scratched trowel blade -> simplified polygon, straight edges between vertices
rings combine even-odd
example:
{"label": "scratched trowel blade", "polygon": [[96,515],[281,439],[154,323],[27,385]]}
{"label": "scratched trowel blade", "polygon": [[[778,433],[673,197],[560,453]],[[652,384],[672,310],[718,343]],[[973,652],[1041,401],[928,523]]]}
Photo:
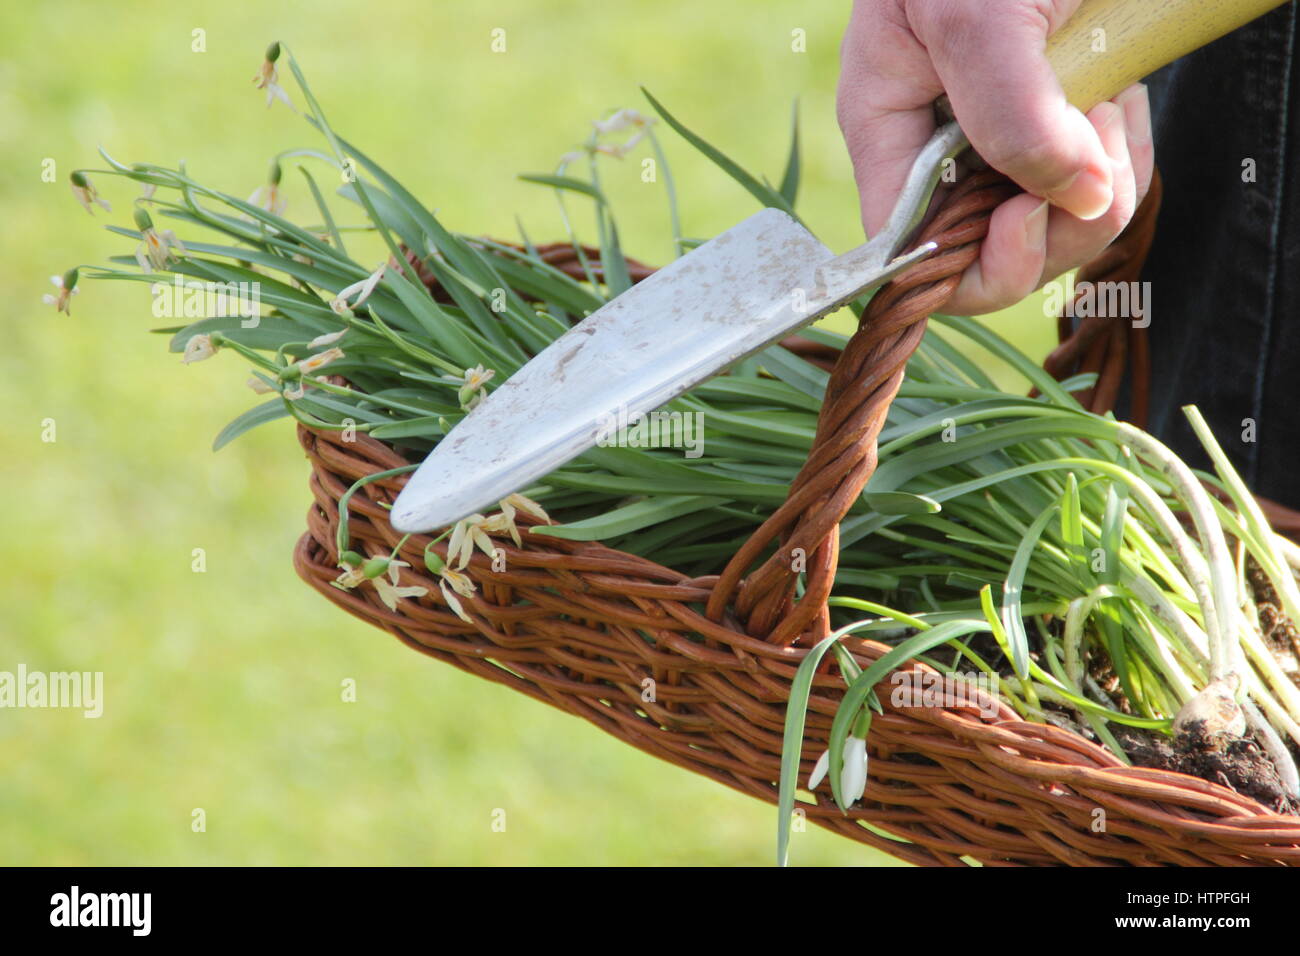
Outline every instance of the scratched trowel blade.
{"label": "scratched trowel blade", "polygon": [[835,257],[821,242],[785,212],[768,208],[756,214],[648,277],[571,328],[490,394],[442,439],[409,481],[393,506],[389,521],[398,532],[422,532],[443,528],[528,486],[598,443],[615,422],[633,422],[731,365],[819,318],[898,270],[901,260],[881,266],[872,276],[858,276],[846,285],[817,270]]}

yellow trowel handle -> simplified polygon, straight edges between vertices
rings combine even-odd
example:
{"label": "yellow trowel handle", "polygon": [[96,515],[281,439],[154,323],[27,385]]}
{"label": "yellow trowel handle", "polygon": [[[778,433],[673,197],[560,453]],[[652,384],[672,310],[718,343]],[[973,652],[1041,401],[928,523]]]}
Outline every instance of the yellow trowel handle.
{"label": "yellow trowel handle", "polygon": [[1085,0],[1068,23],[1050,37],[1046,53],[1071,103],[1085,111],[1114,96],[1137,80],[1184,55],[1207,44],[1282,4],[1286,0]]}

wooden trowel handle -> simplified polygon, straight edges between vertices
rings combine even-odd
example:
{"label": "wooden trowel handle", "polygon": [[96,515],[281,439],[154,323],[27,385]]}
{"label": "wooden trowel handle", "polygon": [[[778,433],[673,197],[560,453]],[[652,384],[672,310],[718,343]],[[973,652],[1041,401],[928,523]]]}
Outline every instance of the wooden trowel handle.
{"label": "wooden trowel handle", "polygon": [[1085,0],[1068,23],[1050,37],[1046,53],[1071,103],[1084,111],[1111,98],[1136,81],[1184,55],[1207,44],[1282,4],[1286,0]]}

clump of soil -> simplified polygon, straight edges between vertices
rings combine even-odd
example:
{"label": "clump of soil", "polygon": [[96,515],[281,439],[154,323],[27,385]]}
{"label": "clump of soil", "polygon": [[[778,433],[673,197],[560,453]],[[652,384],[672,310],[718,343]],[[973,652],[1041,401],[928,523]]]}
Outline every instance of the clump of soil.
{"label": "clump of soil", "polygon": [[1246,572],[1256,603],[1262,636],[1281,668],[1293,682],[1300,686],[1300,631],[1284,612],[1281,601],[1268,577],[1254,560],[1250,559],[1247,563]]}
{"label": "clump of soil", "polygon": [[1279,813],[1300,813],[1300,803],[1289,798],[1272,761],[1253,737],[1226,739],[1206,733],[1203,722],[1194,721],[1175,737],[1129,728],[1115,736],[1135,766],[1167,770],[1194,776],[1220,784],[1255,800]]}

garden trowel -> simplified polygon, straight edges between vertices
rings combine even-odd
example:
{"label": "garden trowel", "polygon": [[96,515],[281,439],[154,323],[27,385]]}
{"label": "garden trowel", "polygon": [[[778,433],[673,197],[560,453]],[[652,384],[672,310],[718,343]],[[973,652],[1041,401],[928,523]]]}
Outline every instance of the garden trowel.
{"label": "garden trowel", "polygon": [[[866,244],[837,257],[786,211],[766,208],[649,276],[575,325],[493,391],[442,439],[409,481],[392,508],[390,521],[398,532],[423,532],[445,527],[520,490],[609,437],[614,423],[632,423],[707,379],[872,290],[935,251],[931,242],[899,255],[922,220],[941,174],[968,144],[956,122],[939,129],[916,159],[886,226]],[[1051,37],[1047,52],[1070,102],[1086,111],[1152,71],[1281,4],[1282,0],[1085,0],[1070,22]]]}

